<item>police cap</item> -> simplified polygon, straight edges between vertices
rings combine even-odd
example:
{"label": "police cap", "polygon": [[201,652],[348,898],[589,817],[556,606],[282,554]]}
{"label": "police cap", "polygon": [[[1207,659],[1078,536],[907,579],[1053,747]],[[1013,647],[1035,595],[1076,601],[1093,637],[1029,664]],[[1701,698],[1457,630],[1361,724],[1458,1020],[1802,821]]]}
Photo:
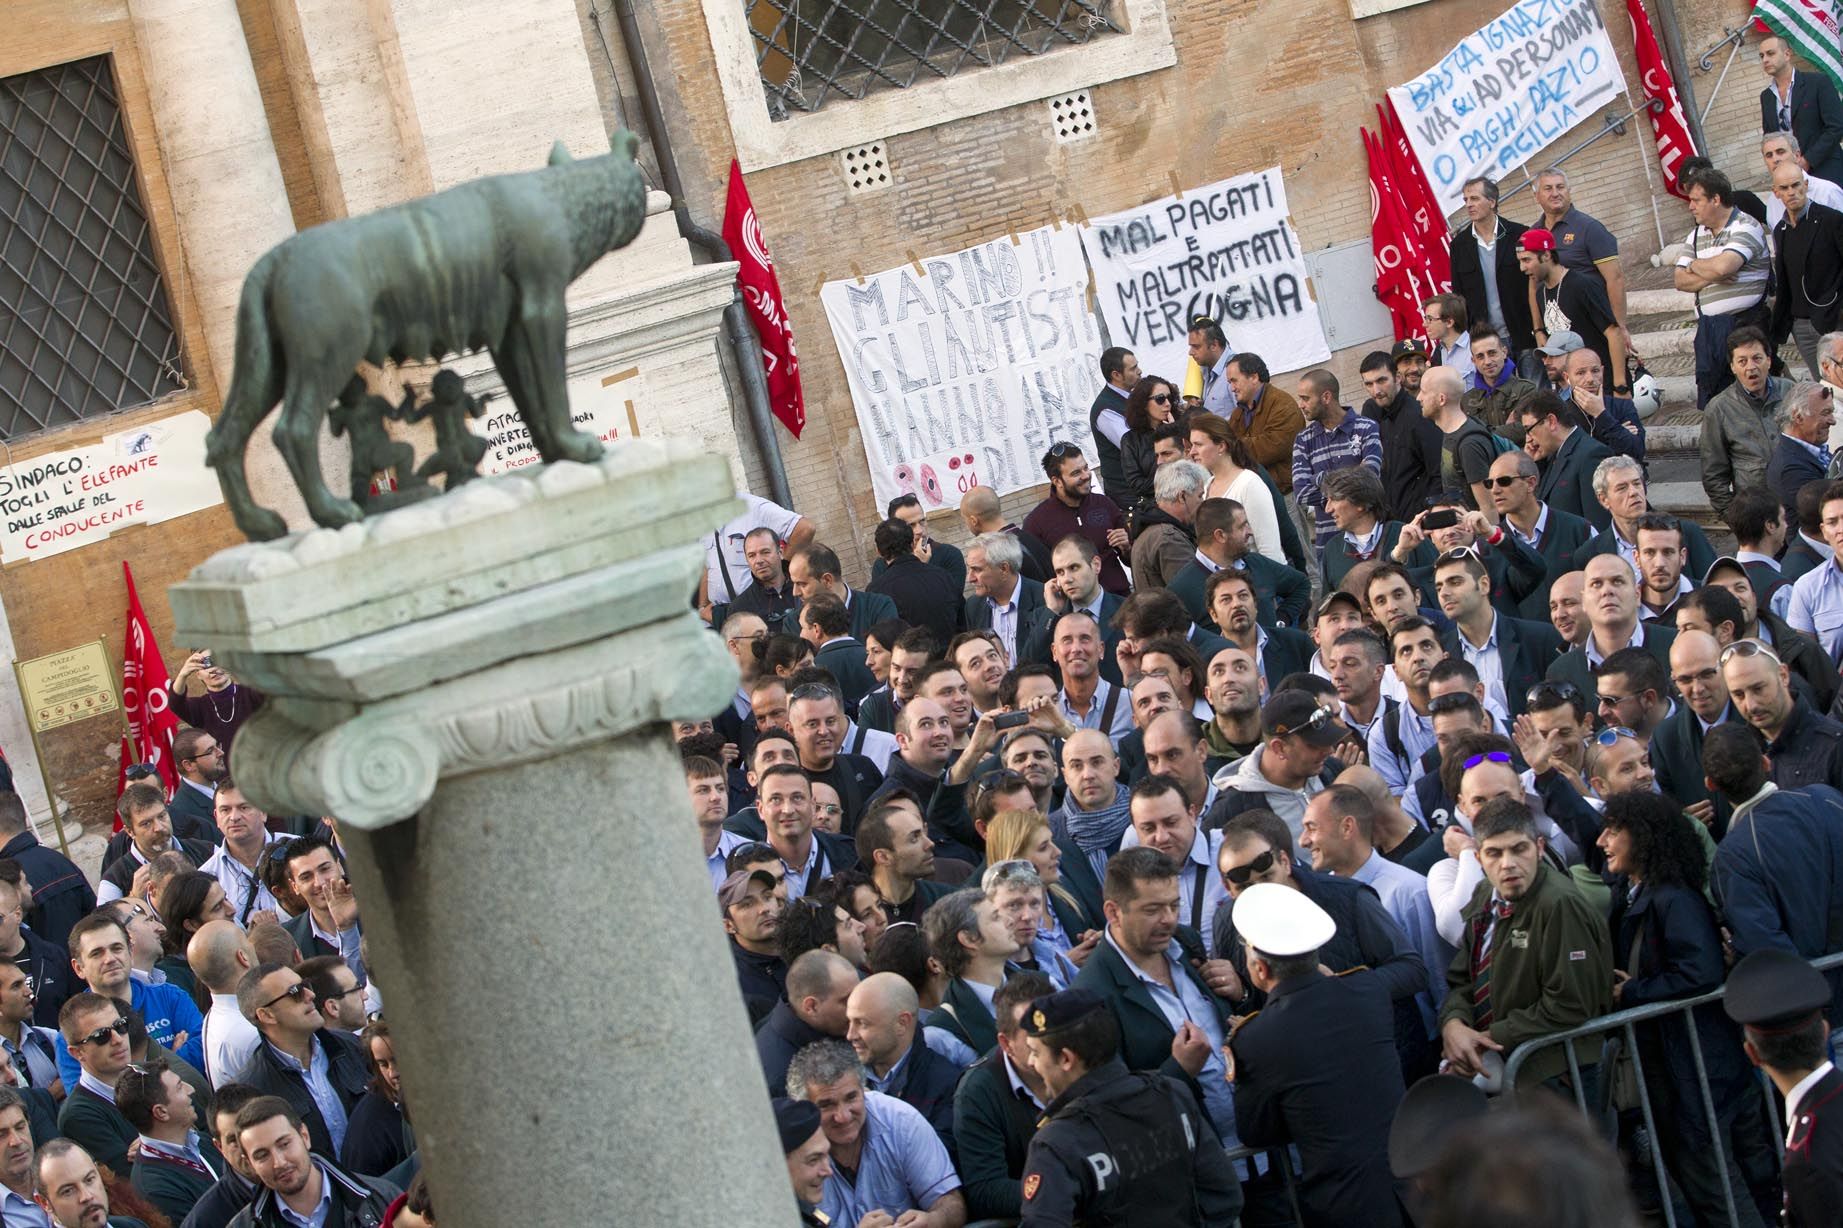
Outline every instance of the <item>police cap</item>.
{"label": "police cap", "polygon": [[784,1155],[790,1153],[812,1138],[821,1126],[821,1111],[812,1102],[777,1096],[772,1103]]}
{"label": "police cap", "polygon": [[1336,923],[1325,910],[1298,890],[1276,883],[1259,883],[1244,889],[1233,903],[1232,921],[1235,929],[1252,949],[1264,954],[1279,957],[1301,956],[1317,951],[1329,942],[1336,932]]}
{"label": "police cap", "polygon": [[1039,997],[1032,1001],[1020,1020],[1020,1025],[1027,1035],[1039,1037],[1080,1022],[1107,1008],[1105,1001],[1094,992],[1079,987]]}
{"label": "police cap", "polygon": [[1733,1021],[1762,1030],[1787,1029],[1804,1026],[1830,1003],[1832,994],[1825,977],[1797,954],[1779,949],[1760,949],[1745,956],[1734,967],[1727,981],[1724,1008]]}
{"label": "police cap", "polygon": [[1403,1180],[1412,1179],[1430,1170],[1450,1140],[1472,1120],[1484,1115],[1489,1107],[1486,1095],[1472,1080],[1449,1074],[1434,1074],[1421,1079],[1408,1089],[1397,1110],[1388,1135],[1388,1157],[1393,1176]]}

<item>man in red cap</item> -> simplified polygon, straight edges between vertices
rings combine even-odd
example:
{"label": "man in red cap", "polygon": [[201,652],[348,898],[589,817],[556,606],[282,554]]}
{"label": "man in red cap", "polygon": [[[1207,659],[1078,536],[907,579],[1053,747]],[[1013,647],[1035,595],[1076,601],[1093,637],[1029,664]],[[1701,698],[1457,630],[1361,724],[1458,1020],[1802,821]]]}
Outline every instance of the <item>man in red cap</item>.
{"label": "man in red cap", "polygon": [[1559,259],[1554,232],[1543,228],[1530,228],[1520,238],[1519,267],[1532,280],[1537,304],[1535,327],[1539,342],[1546,345],[1550,334],[1569,331],[1579,334],[1585,344],[1600,356],[1614,395],[1630,397],[1625,334],[1615,315],[1603,281],[1568,270]]}

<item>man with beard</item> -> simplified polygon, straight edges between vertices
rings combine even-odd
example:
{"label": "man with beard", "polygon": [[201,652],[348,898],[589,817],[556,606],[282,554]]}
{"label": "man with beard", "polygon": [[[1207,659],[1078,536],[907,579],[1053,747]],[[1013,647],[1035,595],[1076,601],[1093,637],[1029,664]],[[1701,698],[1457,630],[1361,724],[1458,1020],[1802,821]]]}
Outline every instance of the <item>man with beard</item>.
{"label": "man with beard", "polygon": [[346,1173],[310,1148],[308,1130],[301,1117],[286,1100],[268,1095],[252,1101],[238,1113],[238,1142],[262,1187],[255,1200],[232,1220],[232,1228],[293,1228],[319,1219],[324,1228],[372,1228],[383,1223],[385,1211],[400,1191],[385,1181]]}
{"label": "man with beard", "polygon": [[1365,626],[1341,632],[1333,642],[1327,657],[1330,680],[1337,692],[1344,721],[1360,744],[1367,746],[1368,737],[1378,720],[1399,704],[1399,700],[1383,693],[1385,675],[1400,688],[1387,661],[1387,648],[1378,636]]}
{"label": "man with beard", "polygon": [[946,659],[958,668],[966,683],[973,710],[979,713],[994,712],[1003,706],[999,693],[1009,668],[1009,661],[995,632],[988,631],[967,631],[956,636],[947,648]]}
{"label": "man with beard", "polygon": [[[1541,558],[1551,580],[1571,570],[1573,553],[1593,536],[1593,529],[1584,518],[1551,507],[1536,496],[1541,473],[1535,461],[1522,450],[1499,455],[1493,463],[1486,483],[1502,527]],[[1520,602],[1516,617],[1538,622],[1548,617],[1549,592],[1540,585]]]}
{"label": "man with beard", "polygon": [[718,899],[742,995],[750,1005],[752,1017],[766,1014],[784,992],[786,967],[779,955],[778,929],[786,908],[785,884],[778,857],[768,850],[769,858],[730,873],[718,889]]}
{"label": "man with beard", "polygon": [[1260,710],[1261,685],[1258,666],[1250,653],[1232,646],[1221,650],[1210,659],[1207,668],[1206,695],[1214,715],[1204,730],[1205,748],[1208,754],[1208,768],[1213,776],[1253,751],[1261,741]]}
{"label": "man with beard", "polygon": [[1256,592],[1247,573],[1224,569],[1209,578],[1207,592],[1211,610],[1224,636],[1232,645],[1253,657],[1259,667],[1263,691],[1270,695],[1281,679],[1294,672],[1305,672],[1314,650],[1310,636],[1289,626],[1269,626],[1259,621]]}
{"label": "man with beard", "polygon": [[953,888],[930,880],[935,871],[935,854],[916,798],[903,789],[884,796],[869,808],[856,832],[855,841],[861,865],[866,868],[891,922],[918,923],[927,908]]}
{"label": "man with beard", "polygon": [[[1361,378],[1369,396],[1360,409],[1363,415],[1378,424],[1383,442],[1382,481],[1386,493],[1386,520],[1406,521],[1421,510],[1438,472],[1438,433],[1422,416],[1413,390],[1405,387],[1398,378],[1396,365],[1387,351],[1373,351],[1361,363]],[[1408,341],[1396,344],[1396,352],[1406,358],[1419,343]],[[1414,389],[1418,389],[1420,373],[1425,367],[1424,354],[1413,371]]]}
{"label": "man with beard", "polygon": [[1720,656],[1723,676],[1736,710],[1765,740],[1771,780],[1780,790],[1793,790],[1820,783],[1843,788],[1843,726],[1816,712],[1790,689],[1788,672],[1773,650],[1752,639],[1732,643]]}
{"label": "man with beard", "polygon": [[174,736],[172,751],[180,779],[167,808],[179,835],[203,839],[209,838],[213,794],[216,783],[228,773],[228,757],[214,737],[202,730],[188,727],[180,729]]}
{"label": "man with beard", "polygon": [[[730,604],[730,615],[747,614],[760,618],[767,627],[778,628],[791,624],[800,603],[786,572],[780,540],[773,528],[757,527],[744,536],[743,551],[752,583],[738,594]],[[726,619],[723,627],[727,637],[730,622]]]}
{"label": "man with beard", "polygon": [[1512,717],[1524,712],[1527,690],[1541,680],[1548,665],[1557,658],[1563,645],[1558,634],[1548,624],[1504,616],[1491,602],[1492,581],[1482,560],[1470,551],[1455,551],[1442,556],[1435,568],[1435,584],[1441,610],[1453,624],[1440,636],[1443,650],[1474,665],[1487,696]]}
{"label": "man with beard", "polygon": [[1120,556],[1129,549],[1125,515],[1110,497],[1093,492],[1092,474],[1079,446],[1072,443],[1057,443],[1043,456],[1043,469],[1050,482],[1051,494],[1025,518],[1023,529],[1045,542],[1059,543],[1071,535],[1081,536],[1092,545],[1100,562],[1100,583],[1108,592],[1124,597],[1130,587]]}
{"label": "man with beard", "polygon": [[111,1216],[107,1188],[98,1165],[83,1147],[66,1138],[56,1138],[46,1143],[32,1162],[36,1180],[38,1206],[51,1217],[48,1222],[56,1228],[145,1228],[141,1220]]}

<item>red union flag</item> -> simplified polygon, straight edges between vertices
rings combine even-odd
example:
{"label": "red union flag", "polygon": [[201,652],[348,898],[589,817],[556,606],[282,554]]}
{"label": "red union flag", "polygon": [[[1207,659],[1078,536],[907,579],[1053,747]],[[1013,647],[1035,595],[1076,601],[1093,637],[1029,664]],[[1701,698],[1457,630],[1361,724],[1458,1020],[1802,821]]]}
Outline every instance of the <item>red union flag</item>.
{"label": "red union flag", "polygon": [[1390,311],[1396,339],[1403,339],[1418,332],[1422,324],[1420,309],[1423,296],[1417,293],[1414,272],[1420,261],[1420,254],[1413,236],[1403,227],[1383,141],[1365,129],[1361,129],[1369,165],[1372,224],[1372,242],[1376,273],[1375,294]]}
{"label": "red union flag", "polygon": [[805,411],[792,330],[771,258],[737,161],[732,160],[723,236],[739,266],[738,279],[744,302],[761,341],[764,367],[773,413],[797,440],[804,426]]}
{"label": "red union flag", "polygon": [[1381,129],[1380,144],[1390,168],[1391,178],[1398,192],[1397,203],[1404,216],[1404,225],[1411,229],[1421,250],[1427,297],[1451,291],[1450,237],[1445,221],[1421,163],[1412,146],[1391,101],[1387,96],[1377,108]]}
{"label": "red union flag", "polygon": [[1681,163],[1696,152],[1674,81],[1661,53],[1642,0],[1626,0],[1628,16],[1632,26],[1635,52],[1646,99],[1663,104],[1648,112],[1666,187],[1673,195],[1686,196],[1679,186],[1678,173]]}
{"label": "red union flag", "polygon": [[180,722],[170,709],[168,693],[169,675],[139,599],[129,565],[125,559],[123,565],[128,601],[123,659],[123,690],[124,712],[132,733],[132,747],[127,736],[122,740],[118,796],[126,784],[125,770],[136,761],[154,764],[169,796],[179,783],[171,746]]}

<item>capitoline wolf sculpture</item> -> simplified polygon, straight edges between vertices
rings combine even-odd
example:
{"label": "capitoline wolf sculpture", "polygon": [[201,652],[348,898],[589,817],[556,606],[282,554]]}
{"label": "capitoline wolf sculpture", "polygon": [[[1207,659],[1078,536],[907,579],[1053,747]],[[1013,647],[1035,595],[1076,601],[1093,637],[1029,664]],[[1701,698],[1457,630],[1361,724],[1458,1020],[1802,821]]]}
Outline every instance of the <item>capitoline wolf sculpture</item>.
{"label": "capitoline wolf sculpture", "polygon": [[602,256],[633,241],[645,220],[645,187],[634,159],[635,136],[617,131],[609,154],[573,161],[558,142],[545,169],[482,178],[416,201],[307,229],[263,254],[246,277],[237,311],[233,374],[223,411],[207,438],[207,454],[238,527],[254,541],[282,537],[288,530],[279,514],[253,503],[243,457],[254,430],[280,400],[283,408],[272,435],[316,524],[335,528],[362,518],[360,505],[327,489],[317,453],[322,422],[362,362],[438,360],[452,353],[486,348],[543,461],[592,461],[601,455],[600,441],[570,424],[565,367],[566,287]]}

